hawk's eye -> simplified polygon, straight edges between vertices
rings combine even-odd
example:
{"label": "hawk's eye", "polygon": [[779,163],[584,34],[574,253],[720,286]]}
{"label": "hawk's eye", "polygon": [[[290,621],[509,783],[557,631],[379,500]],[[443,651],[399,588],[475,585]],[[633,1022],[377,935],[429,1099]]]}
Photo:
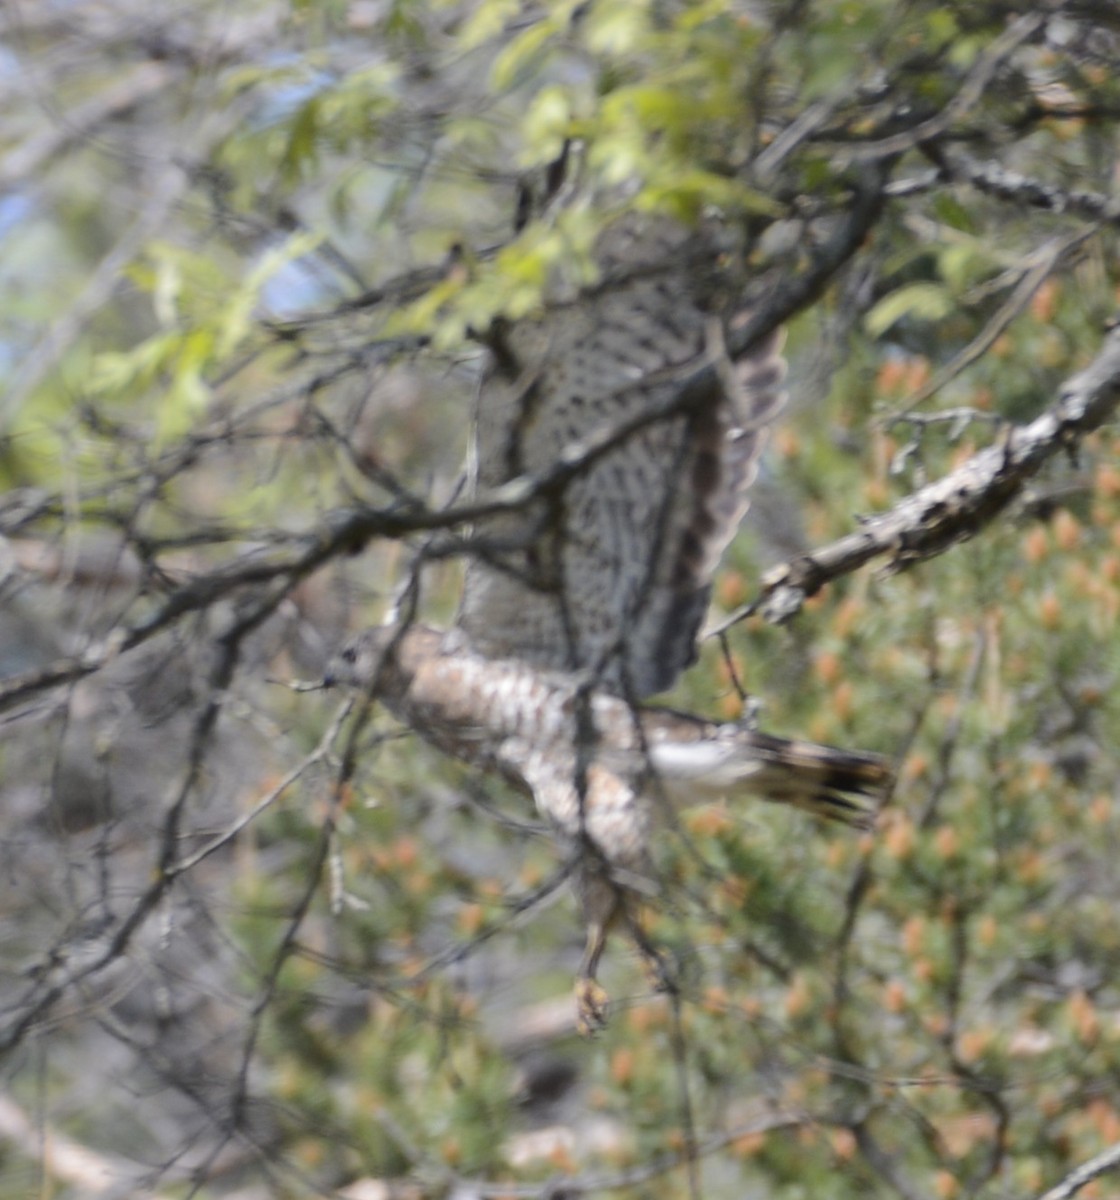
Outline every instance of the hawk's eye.
{"label": "hawk's eye", "polygon": [[352,665],[356,660],[357,656],[357,647],[353,645],[348,645],[342,649],[342,657],[345,662]]}

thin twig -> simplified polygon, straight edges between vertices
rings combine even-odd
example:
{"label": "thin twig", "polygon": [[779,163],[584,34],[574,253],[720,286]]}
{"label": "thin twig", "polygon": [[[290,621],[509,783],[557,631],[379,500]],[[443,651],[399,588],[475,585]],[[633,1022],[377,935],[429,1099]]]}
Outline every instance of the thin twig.
{"label": "thin twig", "polygon": [[290,787],[313,766],[327,758],[341,727],[354,705],[354,698],[349,698],[341,704],[318,745],[286,774],[282,780],[221,833],[194,853],[169,867],[166,874],[173,876],[189,871],[210,855],[229,843],[245,828],[264,812]]}
{"label": "thin twig", "polygon": [[986,323],[980,333],[922,386],[908,396],[897,409],[878,418],[877,423],[887,428],[908,415],[984,355],[1007,328],[1024,310],[1041,285],[1068,257],[1072,251],[1098,231],[1093,228],[1079,231],[1067,237],[1052,240],[1031,255],[1031,265],[1024,270],[1011,294]]}
{"label": "thin twig", "polygon": [[848,158],[854,162],[864,162],[899,155],[926,141],[934,140],[945,132],[979,102],[1001,66],[1016,49],[1046,23],[1048,16],[1045,12],[1033,12],[1019,17],[985,49],[967,74],[959,90],[937,114],[910,129],[846,151]]}

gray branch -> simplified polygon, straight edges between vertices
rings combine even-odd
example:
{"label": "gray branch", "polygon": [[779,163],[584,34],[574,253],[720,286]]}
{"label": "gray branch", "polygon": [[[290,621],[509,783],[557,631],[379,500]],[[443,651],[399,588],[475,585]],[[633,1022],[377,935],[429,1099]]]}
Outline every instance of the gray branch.
{"label": "gray branch", "polygon": [[1069,1200],[1080,1189],[1099,1176],[1120,1166],[1120,1144],[1115,1144],[1076,1169],[1058,1184],[1046,1192],[1039,1200]]}
{"label": "gray branch", "polygon": [[967,182],[980,191],[998,198],[1056,214],[1068,214],[1115,225],[1120,224],[1120,199],[1097,192],[1075,189],[1068,190],[1007,169],[995,162],[979,162],[962,153],[943,155],[943,164],[953,177]]}
{"label": "gray branch", "polygon": [[874,558],[888,557],[888,570],[896,572],[941,553],[954,544],[974,535],[1003,510],[1051,457],[1073,448],[1084,435],[1106,423],[1120,403],[1120,328],[1111,330],[1093,362],[1064,383],[1054,404],[1030,424],[1010,428],[999,442],[980,451],[947,476],[907,496],[889,511],[863,520],[860,530],[774,569],[763,578],[761,595],[710,633],[719,634],[744,617],[760,611],[774,623],[786,620],[827,583],[851,572]]}

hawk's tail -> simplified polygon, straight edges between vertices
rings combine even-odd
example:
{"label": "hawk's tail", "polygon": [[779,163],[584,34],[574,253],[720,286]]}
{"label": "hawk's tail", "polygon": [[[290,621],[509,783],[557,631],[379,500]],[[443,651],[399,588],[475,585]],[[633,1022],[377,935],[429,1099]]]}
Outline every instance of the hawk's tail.
{"label": "hawk's tail", "polygon": [[785,739],[752,731],[742,735],[749,746],[749,753],[756,757],[755,771],[743,777],[742,785],[763,798],[792,805],[818,816],[863,828],[869,827],[893,785],[894,774],[887,760],[879,755],[849,751],[795,739]]}
{"label": "hawk's tail", "polygon": [[667,739],[650,745],[651,764],[669,791],[680,801],[703,802],[717,794],[729,797],[745,792],[773,802],[788,804],[817,816],[864,828],[870,827],[893,784],[894,774],[887,760],[879,755],[848,751],[799,740],[792,740],[734,726],[722,726],[716,736],[694,741]]}

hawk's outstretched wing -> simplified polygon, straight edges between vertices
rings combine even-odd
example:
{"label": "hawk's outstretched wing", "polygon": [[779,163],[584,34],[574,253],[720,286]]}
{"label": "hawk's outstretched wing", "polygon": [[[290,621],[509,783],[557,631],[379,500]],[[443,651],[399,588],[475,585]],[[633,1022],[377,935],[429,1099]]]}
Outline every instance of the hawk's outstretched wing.
{"label": "hawk's outstretched wing", "polygon": [[[561,487],[535,501],[527,512],[489,519],[476,531],[487,554],[469,567],[459,621],[474,649],[488,658],[515,658],[550,669],[590,668],[603,688],[640,697],[665,689],[695,656],[694,642],[708,602],[711,576],[746,508],[745,493],[754,476],[766,428],[784,400],[780,334],[773,334],[736,363],[721,361],[723,330],[745,315],[739,295],[719,268],[715,239],[666,220],[634,219],[611,226],[598,244],[601,283],[534,321],[519,322],[494,339],[493,361],[480,387],[477,428],[478,487],[488,489],[522,475],[539,476],[555,465],[562,452],[607,430],[619,431],[619,440]],[[705,365],[716,365],[700,387],[696,374]]]}

